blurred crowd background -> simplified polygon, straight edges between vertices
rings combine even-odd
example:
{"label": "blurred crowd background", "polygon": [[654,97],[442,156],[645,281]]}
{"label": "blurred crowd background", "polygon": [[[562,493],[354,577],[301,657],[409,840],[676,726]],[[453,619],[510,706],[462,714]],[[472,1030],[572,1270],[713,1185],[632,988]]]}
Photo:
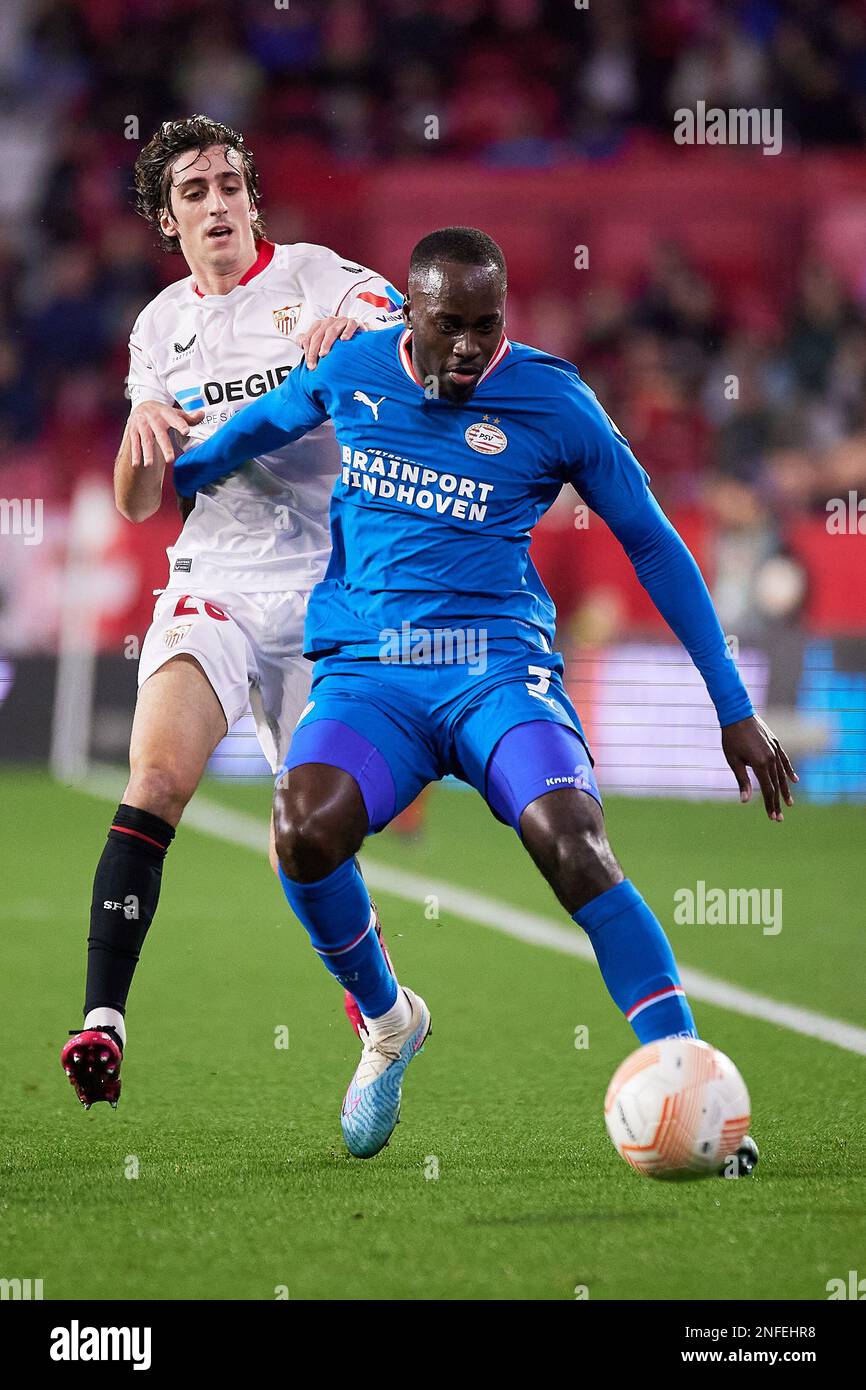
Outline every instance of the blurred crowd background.
{"label": "blurred crowd background", "polygon": [[[501,240],[511,267],[509,334],[574,360],[626,435],[708,575],[727,630],[766,646],[785,628],[834,639],[866,632],[861,536],[834,534],[827,529],[827,502],[866,494],[866,0],[631,0],[381,0],[2,0],[0,27],[0,497],[43,497],[49,519],[40,556],[18,549],[0,578],[0,644],[5,651],[50,649],[56,640],[65,515],[81,478],[108,480],[124,420],[128,330],[140,308],[186,266],[158,252],[153,234],[131,211],[131,168],[140,146],[164,118],[199,111],[241,127],[260,164],[269,236],[323,242],[404,284],[406,256],[417,235],[451,221],[476,222]],[[603,641],[657,629],[653,615],[598,526],[575,539],[577,497],[564,494],[538,534],[535,554],[560,608],[563,640]],[[137,529],[122,523],[108,559],[121,600],[104,624],[107,644],[143,627],[178,523],[171,496],[159,517]],[[781,111],[784,149],[685,147],[673,142],[674,112],[699,101],[710,107],[767,107]]]}

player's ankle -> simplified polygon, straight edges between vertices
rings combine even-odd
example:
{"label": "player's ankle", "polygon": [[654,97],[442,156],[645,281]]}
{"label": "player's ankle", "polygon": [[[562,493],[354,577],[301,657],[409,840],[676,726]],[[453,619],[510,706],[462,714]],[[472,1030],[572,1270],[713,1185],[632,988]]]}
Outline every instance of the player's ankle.
{"label": "player's ankle", "polygon": [[124,1016],[117,1010],[106,1006],[101,1006],[89,1010],[86,1014],[83,1027],[87,1029],[112,1028],[117,1035],[121,1046],[125,1050],[126,1042],[126,1033]]}
{"label": "player's ankle", "polygon": [[398,988],[397,997],[393,1006],[383,1014],[370,1018],[362,1013],[363,1022],[371,1041],[394,1034],[408,1027],[412,1016],[412,1010],[410,1002],[403,989]]}

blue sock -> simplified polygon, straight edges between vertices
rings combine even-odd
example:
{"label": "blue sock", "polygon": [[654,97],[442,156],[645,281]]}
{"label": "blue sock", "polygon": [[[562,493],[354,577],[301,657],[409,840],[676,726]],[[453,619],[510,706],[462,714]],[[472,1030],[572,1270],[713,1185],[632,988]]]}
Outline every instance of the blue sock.
{"label": "blue sock", "polygon": [[379,1017],[393,1006],[397,998],[397,983],[389,969],[374,926],[372,909],[366,885],[354,859],[349,859],[324,879],[311,883],[301,883],[290,880],[280,867],[279,876],[290,907],[308,931],[312,944],[328,970],[355,998],[363,1014],[369,1018]]}
{"label": "blue sock", "polygon": [[663,929],[654,914],[629,880],[625,880],[601,894],[576,912],[572,917],[586,932],[592,945],[605,983],[614,1001],[625,1015],[642,1044],[672,1035],[698,1036],[690,1008],[680,981],[672,950]]}

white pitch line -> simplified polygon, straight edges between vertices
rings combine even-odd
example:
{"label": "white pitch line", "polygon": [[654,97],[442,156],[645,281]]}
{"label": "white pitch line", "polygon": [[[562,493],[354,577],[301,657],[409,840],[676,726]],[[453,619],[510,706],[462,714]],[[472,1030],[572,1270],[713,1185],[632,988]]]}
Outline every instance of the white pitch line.
{"label": "white pitch line", "polygon": [[[371,888],[416,904],[432,894],[438,898],[440,906],[467,920],[495,929],[518,940],[587,960],[596,959],[588,941],[575,929],[567,928],[543,916],[516,908],[477,892],[386,865],[365,856],[363,864],[365,879]],[[764,1022],[777,1024],[801,1035],[832,1044],[855,1054],[866,1055],[866,1029],[750,991],[685,966],[680,973],[685,990],[691,998]],[[183,823],[201,832],[267,855],[267,822],[243,812],[230,810],[199,795],[186,808]],[[95,773],[76,788],[102,798],[117,799],[119,789],[116,775]]]}

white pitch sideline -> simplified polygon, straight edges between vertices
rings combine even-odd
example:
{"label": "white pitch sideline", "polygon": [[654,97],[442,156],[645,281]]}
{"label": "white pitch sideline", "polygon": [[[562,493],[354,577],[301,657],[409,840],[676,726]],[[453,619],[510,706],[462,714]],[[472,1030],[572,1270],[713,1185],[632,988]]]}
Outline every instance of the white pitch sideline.
{"label": "white pitch sideline", "polygon": [[[441,906],[466,919],[526,942],[594,962],[593,951],[578,929],[562,926],[544,916],[518,909],[474,891],[392,867],[363,856],[364,877],[371,888],[416,904],[432,894],[437,896]],[[747,990],[685,966],[680,973],[687,992],[694,999],[834,1045],[853,1053],[866,1055],[866,1029]],[[267,822],[249,814],[231,810],[198,794],[185,810],[183,824],[210,835],[267,856]],[[123,786],[123,774],[108,771],[91,773],[74,787],[102,799],[117,801]]]}

